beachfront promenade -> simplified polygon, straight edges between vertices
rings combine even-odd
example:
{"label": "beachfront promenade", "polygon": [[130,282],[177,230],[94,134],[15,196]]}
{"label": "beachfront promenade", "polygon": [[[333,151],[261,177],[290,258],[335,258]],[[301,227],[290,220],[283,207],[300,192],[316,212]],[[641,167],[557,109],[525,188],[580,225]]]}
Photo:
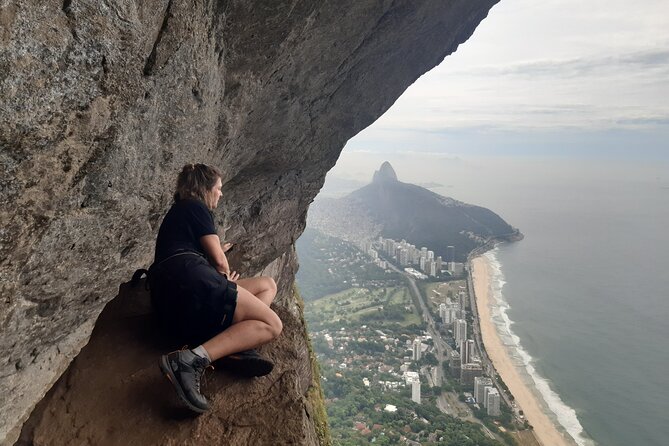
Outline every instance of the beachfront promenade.
{"label": "beachfront promenade", "polygon": [[512,397],[504,387],[500,385],[495,368],[486,351],[482,339],[478,312],[471,271],[471,264],[468,258],[467,266],[468,273],[467,276],[467,289],[469,298],[470,308],[473,320],[472,329],[476,346],[480,354],[481,359],[486,375],[491,378],[495,387],[499,390],[501,395],[508,407],[512,408],[517,422],[523,425],[524,419],[519,416],[519,410],[513,401]]}

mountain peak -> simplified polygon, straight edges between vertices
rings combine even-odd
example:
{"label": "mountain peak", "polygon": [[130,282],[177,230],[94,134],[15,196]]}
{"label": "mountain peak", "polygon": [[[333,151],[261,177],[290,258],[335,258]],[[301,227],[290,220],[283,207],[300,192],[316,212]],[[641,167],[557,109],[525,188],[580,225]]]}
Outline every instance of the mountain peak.
{"label": "mountain peak", "polygon": [[398,181],[397,176],[394,170],[389,162],[385,161],[381,166],[379,170],[374,173],[373,178],[373,182],[388,181]]}

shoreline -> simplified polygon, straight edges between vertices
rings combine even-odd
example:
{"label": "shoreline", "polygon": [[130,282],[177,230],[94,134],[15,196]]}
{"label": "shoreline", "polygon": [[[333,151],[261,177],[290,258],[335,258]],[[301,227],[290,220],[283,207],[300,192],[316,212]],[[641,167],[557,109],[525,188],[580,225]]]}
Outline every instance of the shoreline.
{"label": "shoreline", "polygon": [[513,396],[517,406],[523,411],[525,417],[533,427],[533,432],[538,442],[545,446],[575,446],[576,442],[567,434],[563,434],[547,414],[543,402],[533,389],[525,382],[500,337],[496,327],[492,319],[491,304],[494,297],[490,291],[490,267],[489,262],[480,252],[477,256],[469,259],[471,279],[473,287],[472,299],[475,304],[476,312],[475,316],[478,324],[482,341],[487,355],[490,359],[494,368],[506,385]]}

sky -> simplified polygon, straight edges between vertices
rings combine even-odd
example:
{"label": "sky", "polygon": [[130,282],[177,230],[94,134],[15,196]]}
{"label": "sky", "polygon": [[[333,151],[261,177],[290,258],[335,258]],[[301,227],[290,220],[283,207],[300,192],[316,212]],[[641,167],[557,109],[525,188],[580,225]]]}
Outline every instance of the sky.
{"label": "sky", "polygon": [[575,157],[669,161],[669,0],[503,0],[494,7],[469,39],[439,65],[416,81],[383,116],[348,142],[341,157],[356,153],[423,153],[453,156]]}

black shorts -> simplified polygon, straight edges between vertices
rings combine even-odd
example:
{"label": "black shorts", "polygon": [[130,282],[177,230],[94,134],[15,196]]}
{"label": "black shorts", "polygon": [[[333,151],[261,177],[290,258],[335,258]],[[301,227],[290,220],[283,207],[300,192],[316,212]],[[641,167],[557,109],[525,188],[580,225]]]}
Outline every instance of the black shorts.
{"label": "black shorts", "polygon": [[191,252],[182,252],[150,268],[149,278],[152,302],[158,316],[169,335],[174,337],[177,341],[196,346],[210,339],[228,328],[232,323],[237,301],[237,291],[235,282],[229,282],[225,276],[221,274],[201,255]]}

